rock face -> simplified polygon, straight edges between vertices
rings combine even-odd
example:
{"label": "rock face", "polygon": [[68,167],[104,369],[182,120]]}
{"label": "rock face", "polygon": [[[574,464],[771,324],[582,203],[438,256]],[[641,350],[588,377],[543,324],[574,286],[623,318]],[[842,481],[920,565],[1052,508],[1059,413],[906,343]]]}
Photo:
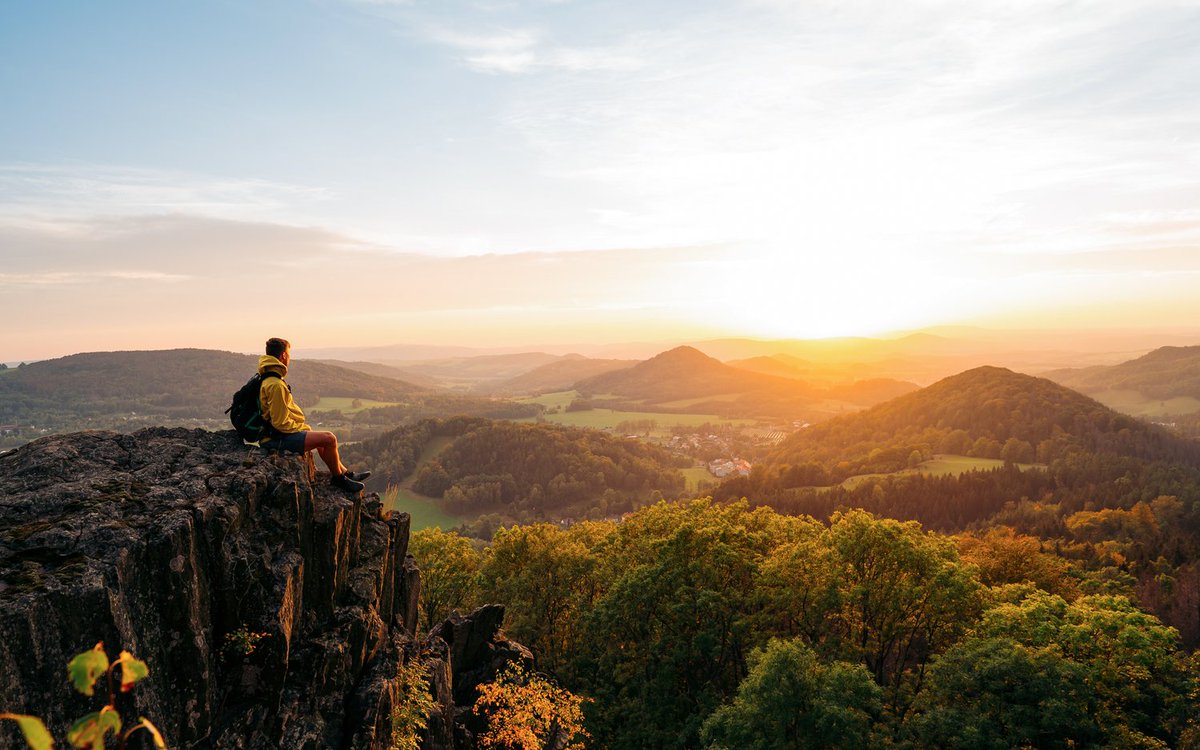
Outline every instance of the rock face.
{"label": "rock face", "polygon": [[[488,608],[441,626],[427,644],[414,640],[420,574],[408,551],[408,514],[384,514],[378,496],[354,497],[332,488],[294,456],[270,456],[244,446],[232,432],[155,428],[130,435],[94,431],[44,438],[0,457],[0,711],[38,714],[59,738],[72,720],[103,705],[105,699],[81,697],[67,686],[65,666],[69,658],[102,640],[112,657],[125,648],[150,664],[150,676],[117,702],[127,719],[144,715],[160,726],[171,748],[388,748],[391,740],[391,709],[398,696],[397,669],[403,660],[425,653],[441,712],[432,718],[426,747],[469,748],[471,732],[463,726],[473,689],[459,689],[454,681],[488,679],[506,659],[529,654],[498,632],[503,612]],[[5,726],[0,748],[24,746]],[[249,634],[263,634],[250,650],[237,644]]]}

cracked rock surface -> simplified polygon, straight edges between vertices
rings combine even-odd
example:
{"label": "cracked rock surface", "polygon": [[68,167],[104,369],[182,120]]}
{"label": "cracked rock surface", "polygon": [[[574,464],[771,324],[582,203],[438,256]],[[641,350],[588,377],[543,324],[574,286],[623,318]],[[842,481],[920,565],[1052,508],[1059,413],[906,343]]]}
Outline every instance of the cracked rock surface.
{"label": "cracked rock surface", "polygon": [[[145,715],[162,730],[171,748],[383,749],[390,747],[392,708],[402,695],[396,671],[407,659],[423,659],[437,705],[421,745],[432,750],[473,749],[480,724],[471,709],[479,687],[512,660],[533,662],[528,650],[503,636],[503,607],[488,605],[465,617],[457,614],[424,639],[415,638],[420,580],[417,564],[408,554],[409,515],[384,512],[377,494],[352,496],[329,486],[327,474],[311,478],[308,465],[294,456],[274,456],[245,447],[234,433],[153,427],[130,435],[99,431],[45,437],[0,457],[0,711],[39,715],[60,741],[73,720],[104,705],[107,689],[101,682],[94,698],[78,695],[66,682],[66,663],[101,640],[111,658],[126,649],[148,662],[151,674],[128,693],[117,693],[117,707],[128,724]],[[12,721],[0,723],[0,750],[26,747]],[[139,732],[127,747],[147,747]]]}
{"label": "cracked rock surface", "polygon": [[[150,676],[116,704],[126,717],[148,716],[159,725],[171,747],[254,748],[385,748],[390,738],[390,711],[398,662],[411,648],[419,576],[411,559],[407,560],[408,514],[383,514],[378,496],[351,496],[330,487],[324,478],[311,481],[303,461],[247,449],[232,432],[155,428],[130,435],[96,431],[47,437],[0,457],[0,710],[39,715],[59,738],[73,719],[104,704],[102,684],[95,699],[82,697],[68,687],[65,667],[70,657],[103,641],[111,658],[124,648],[150,663]],[[263,634],[248,654],[233,641],[237,633]],[[6,727],[0,747],[24,746]]]}

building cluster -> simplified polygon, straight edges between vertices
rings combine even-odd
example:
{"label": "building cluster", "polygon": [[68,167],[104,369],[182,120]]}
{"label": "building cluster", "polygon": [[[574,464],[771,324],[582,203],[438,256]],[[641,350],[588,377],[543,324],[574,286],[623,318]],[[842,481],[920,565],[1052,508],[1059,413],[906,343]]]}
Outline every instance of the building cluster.
{"label": "building cluster", "polygon": [[736,458],[731,458],[727,459],[719,459],[709,462],[707,466],[709,472],[719,478],[724,478],[736,474],[743,476],[748,476],[752,468],[750,462],[744,459]]}

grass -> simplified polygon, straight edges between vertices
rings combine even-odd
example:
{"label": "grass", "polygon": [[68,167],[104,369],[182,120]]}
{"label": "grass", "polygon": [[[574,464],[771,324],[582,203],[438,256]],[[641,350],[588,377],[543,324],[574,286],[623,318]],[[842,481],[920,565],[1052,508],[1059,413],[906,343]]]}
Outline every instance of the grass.
{"label": "grass", "polygon": [[686,483],[685,487],[688,493],[695,493],[699,491],[701,483],[706,483],[714,487],[719,480],[715,477],[704,467],[692,467],[680,470],[684,476]]}
{"label": "grass", "polygon": [[[843,481],[841,486],[852,489],[870,480],[891,476],[918,474],[934,476],[960,475],[974,470],[984,471],[1001,467],[1006,463],[1001,459],[979,458],[947,454],[936,454],[933,458],[915,467],[888,474],[868,474],[852,476]],[[1018,468],[1023,471],[1033,468],[1044,468],[1039,464],[1017,464]]]}
{"label": "grass", "polygon": [[741,392],[688,399],[678,400],[660,403],[660,406],[668,408],[687,408],[698,404],[710,402],[731,402],[745,394]]}
{"label": "grass", "polygon": [[[559,412],[541,415],[545,421],[566,426],[599,429],[615,429],[621,422],[653,420],[659,425],[651,434],[658,436],[667,436],[672,427],[679,426],[693,427],[708,423],[737,426],[749,426],[759,424],[755,419],[729,419],[709,414],[685,414],[661,412],[615,410],[604,408],[567,412],[566,408],[579,394],[574,390],[544,394],[536,397],[520,399],[520,403],[535,403],[550,409],[559,407]],[[535,421],[531,418],[520,421]]]}
{"label": "grass", "polygon": [[[344,414],[353,414],[366,409],[381,407],[393,406],[400,402],[386,402],[367,399],[356,399],[348,397],[321,397],[316,404],[309,408],[310,411],[340,411]],[[353,405],[355,401],[359,402],[358,406]]]}
{"label": "grass", "polygon": [[438,504],[436,499],[419,494],[411,488],[420,469],[429,461],[446,449],[452,443],[452,438],[445,436],[435,436],[424,446],[413,472],[398,485],[388,488],[383,495],[383,501],[386,509],[409,513],[411,517],[410,530],[415,531],[432,527],[443,529],[449,529],[462,525],[465,519],[446,513]]}
{"label": "grass", "polygon": [[1112,409],[1137,417],[1163,417],[1192,414],[1200,410],[1200,399],[1183,396],[1164,400],[1148,398],[1139,392],[1132,390],[1109,390],[1090,394],[1094,398]]}
{"label": "grass", "polygon": [[738,426],[754,425],[757,421],[748,419],[728,419],[714,415],[624,411],[608,409],[593,409],[585,411],[566,412],[542,415],[546,421],[567,426],[600,429],[615,429],[618,424],[629,421],[654,420],[659,427],[650,434],[667,435],[672,427],[679,426],[695,427],[707,423]]}
{"label": "grass", "polygon": [[464,523],[464,519],[448,514],[438,506],[436,500],[418,494],[407,488],[393,487],[383,494],[384,508],[391,510],[410,513],[411,519],[410,531],[416,531],[433,527],[445,530],[457,527]]}

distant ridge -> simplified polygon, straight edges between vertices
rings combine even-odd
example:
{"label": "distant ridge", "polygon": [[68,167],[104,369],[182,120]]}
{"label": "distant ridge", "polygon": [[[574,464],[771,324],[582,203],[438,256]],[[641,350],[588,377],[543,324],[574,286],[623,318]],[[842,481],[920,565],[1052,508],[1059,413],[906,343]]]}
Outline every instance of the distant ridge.
{"label": "distant ridge", "polygon": [[[82,353],[33,363],[0,376],[0,422],[8,422],[22,409],[37,409],[49,414],[134,412],[173,415],[202,414],[219,417],[228,405],[233,392],[256,372],[258,356],[203,349],[177,349],[169,350]],[[400,380],[367,374],[343,367],[304,360],[293,360],[287,377],[301,405],[310,405],[322,396],[338,396],[397,402],[422,388]]]}
{"label": "distant ridge", "polygon": [[569,355],[558,361],[548,363],[505,381],[480,387],[478,391],[498,395],[530,395],[571,389],[576,382],[607,373],[631,368],[637,364],[637,360],[611,359],[592,359]]}
{"label": "distant ridge", "polygon": [[1167,399],[1182,396],[1200,398],[1200,346],[1166,346],[1154,350],[1140,357],[1116,365],[1056,370],[1045,373],[1045,377],[1088,394],[1107,390],[1134,390],[1150,398]]}

